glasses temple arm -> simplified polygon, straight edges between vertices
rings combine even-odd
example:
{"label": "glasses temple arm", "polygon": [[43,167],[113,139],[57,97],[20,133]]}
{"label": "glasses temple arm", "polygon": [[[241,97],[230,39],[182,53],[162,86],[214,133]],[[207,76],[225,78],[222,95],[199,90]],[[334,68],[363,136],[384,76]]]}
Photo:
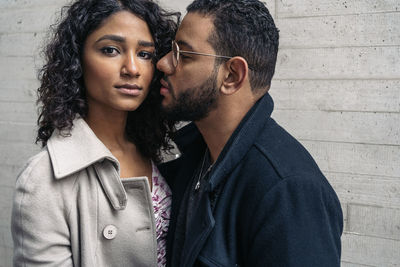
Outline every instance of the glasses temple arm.
{"label": "glasses temple arm", "polygon": [[191,51],[179,50],[179,54],[180,53],[192,54],[197,55],[209,56],[213,57],[222,58],[230,59],[233,57],[225,56],[217,55],[204,53],[196,52]]}

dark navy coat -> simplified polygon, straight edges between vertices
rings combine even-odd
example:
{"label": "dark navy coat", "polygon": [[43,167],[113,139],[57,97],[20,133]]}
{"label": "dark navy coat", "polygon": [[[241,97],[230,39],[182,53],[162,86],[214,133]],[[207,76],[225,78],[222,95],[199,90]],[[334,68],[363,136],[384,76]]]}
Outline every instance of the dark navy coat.
{"label": "dark navy coat", "polygon": [[186,241],[181,251],[172,251],[172,242],[185,242],[174,235],[177,217],[184,193],[205,150],[205,143],[195,125],[191,124],[181,129],[175,141],[183,154],[180,158],[160,166],[160,170],[171,187],[173,196],[171,218],[167,242],[168,266],[179,267],[171,261],[172,253],[181,257],[180,267],[197,266],[318,266],[340,266],[341,244],[341,237],[343,226],[342,210],[336,194],[306,149],[270,117],[273,109],[273,101],[268,93],[255,104],[242,121],[225,146],[210,174],[206,191],[200,198],[199,208],[193,212],[194,219],[186,233]]}

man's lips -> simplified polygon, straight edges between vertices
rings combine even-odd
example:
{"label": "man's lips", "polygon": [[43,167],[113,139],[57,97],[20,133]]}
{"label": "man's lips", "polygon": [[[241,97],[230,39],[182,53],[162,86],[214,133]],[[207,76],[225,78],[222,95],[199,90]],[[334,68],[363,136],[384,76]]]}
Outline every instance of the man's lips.
{"label": "man's lips", "polygon": [[165,96],[165,95],[170,93],[170,87],[171,87],[169,83],[166,80],[162,79],[161,78],[160,83],[161,83],[160,94]]}
{"label": "man's lips", "polygon": [[162,87],[163,87],[168,90],[170,90],[170,86],[168,82],[166,80],[162,79],[160,80]]}

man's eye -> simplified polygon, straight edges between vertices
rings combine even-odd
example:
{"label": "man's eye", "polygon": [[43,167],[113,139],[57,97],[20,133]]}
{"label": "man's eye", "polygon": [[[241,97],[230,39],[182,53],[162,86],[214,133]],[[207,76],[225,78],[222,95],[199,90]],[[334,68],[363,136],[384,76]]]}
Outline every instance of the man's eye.
{"label": "man's eye", "polygon": [[180,52],[180,57],[183,59],[187,59],[191,57],[185,54],[181,53]]}
{"label": "man's eye", "polygon": [[138,56],[143,58],[146,59],[153,59],[154,55],[155,54],[147,51],[140,51],[138,54]]}
{"label": "man's eye", "polygon": [[101,49],[102,53],[107,55],[114,56],[118,54],[119,54],[118,48],[117,50],[115,47],[105,47]]}

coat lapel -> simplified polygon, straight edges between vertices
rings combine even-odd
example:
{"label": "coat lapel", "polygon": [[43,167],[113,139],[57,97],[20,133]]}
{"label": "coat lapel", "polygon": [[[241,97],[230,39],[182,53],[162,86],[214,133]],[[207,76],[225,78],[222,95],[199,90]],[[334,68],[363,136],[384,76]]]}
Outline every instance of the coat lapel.
{"label": "coat lapel", "polygon": [[203,194],[200,200],[200,204],[196,212],[194,212],[185,236],[186,236],[185,245],[183,249],[182,255],[181,266],[193,266],[194,263],[206,241],[213,228],[214,228],[215,222],[211,209],[210,200],[208,194]]}
{"label": "coat lapel", "polygon": [[73,126],[69,135],[66,135],[56,129],[47,143],[47,147],[52,164],[55,179],[63,179],[71,175],[87,168],[92,165],[111,204],[115,210],[121,210],[125,209],[127,201],[127,196],[121,181],[119,171],[120,166],[118,161],[106,147],[97,137],[84,120],[80,116],[73,121]]}
{"label": "coat lapel", "polygon": [[[238,165],[252,145],[254,140],[258,135],[260,130],[264,127],[264,123],[260,123],[259,120],[267,121],[265,118],[271,115],[273,108],[273,102],[268,93],[259,100],[245,116],[225,146],[218,159],[210,175],[209,185],[205,193],[201,197],[198,209],[194,211],[185,236],[185,241],[181,257],[180,266],[192,266],[197,258],[214,227],[215,221],[212,212],[210,198],[210,193],[216,190],[217,186],[222,183],[236,165]],[[167,163],[165,168],[161,167],[173,191],[173,199],[170,226],[168,234],[167,249],[171,252],[176,225],[176,219],[180,210],[182,198],[205,148],[204,141],[195,125],[192,123],[181,129],[175,141],[182,153],[182,157],[176,161]],[[171,254],[169,253],[167,262],[171,262]],[[168,170],[168,168],[175,165],[174,170]],[[176,177],[168,178],[168,173]]]}

